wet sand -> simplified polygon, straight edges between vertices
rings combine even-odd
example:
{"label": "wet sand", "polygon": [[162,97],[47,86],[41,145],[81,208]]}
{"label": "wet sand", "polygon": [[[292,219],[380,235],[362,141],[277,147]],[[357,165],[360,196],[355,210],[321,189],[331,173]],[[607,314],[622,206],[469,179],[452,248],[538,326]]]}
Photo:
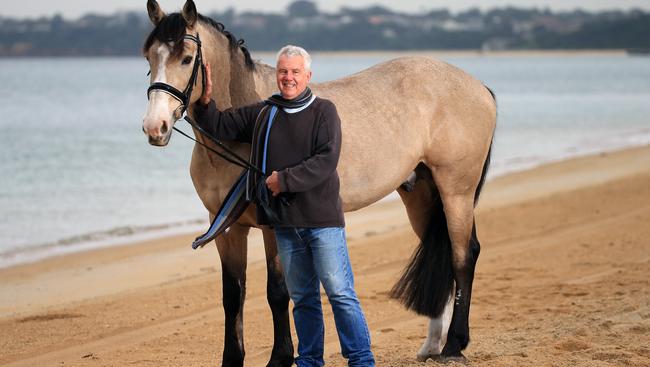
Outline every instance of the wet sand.
{"label": "wet sand", "polygon": [[[564,161],[488,181],[476,214],[482,248],[475,279],[470,323],[472,340],[465,354],[474,366],[650,366],[650,146]],[[219,260],[215,247],[194,251],[189,248],[193,234],[80,253],[0,270],[0,364],[4,366],[197,366],[220,365],[223,336],[223,316]],[[369,323],[378,366],[435,366],[435,362],[418,363],[414,357],[425,337],[428,320],[404,309],[399,303],[386,297],[417,243],[399,201],[383,202],[346,216],[350,251],[358,292]],[[246,366],[265,366],[272,346],[271,314],[266,302],[264,257],[259,233],[254,233],[249,246],[248,288],[244,319]],[[328,366],[343,366],[329,305],[325,301],[326,322],[326,361]]]}

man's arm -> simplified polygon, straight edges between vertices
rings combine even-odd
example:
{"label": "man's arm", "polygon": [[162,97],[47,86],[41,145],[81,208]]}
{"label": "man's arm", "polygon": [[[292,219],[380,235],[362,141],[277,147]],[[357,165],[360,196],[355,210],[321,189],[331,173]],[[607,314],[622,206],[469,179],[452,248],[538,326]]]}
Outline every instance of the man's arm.
{"label": "man's arm", "polygon": [[241,108],[231,109],[223,111],[219,111],[211,95],[212,87],[210,65],[206,62],[206,82],[204,94],[200,98],[194,105],[193,111],[198,125],[211,135],[219,139],[240,141],[250,143],[252,138],[252,128],[258,113],[261,106],[257,105],[246,106]]}
{"label": "man's arm", "polygon": [[194,114],[198,125],[211,135],[219,139],[237,141],[250,143],[252,138],[252,130],[256,117],[259,112],[258,105],[245,106],[245,107],[220,111],[217,108],[213,99],[206,105],[201,105],[200,102],[195,103]]}
{"label": "man's arm", "polygon": [[[296,165],[282,170],[272,174],[267,181],[267,184],[275,196],[280,192],[302,192],[307,191],[326,180],[336,169],[341,149],[341,129],[339,116],[334,105],[330,102],[324,111],[321,120],[317,122],[318,126],[315,153],[307,159]],[[277,193],[274,188],[279,190]],[[277,178],[277,184],[274,182]]]}

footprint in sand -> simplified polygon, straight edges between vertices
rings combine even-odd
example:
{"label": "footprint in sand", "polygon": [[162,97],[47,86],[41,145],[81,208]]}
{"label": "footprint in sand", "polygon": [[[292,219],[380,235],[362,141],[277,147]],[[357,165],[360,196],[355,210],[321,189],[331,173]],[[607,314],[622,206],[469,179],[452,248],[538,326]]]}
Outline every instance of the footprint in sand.
{"label": "footprint in sand", "polygon": [[623,352],[597,352],[591,357],[595,360],[614,363],[622,366],[631,364],[630,361],[631,355]]}
{"label": "footprint in sand", "polygon": [[568,339],[563,341],[555,344],[555,348],[561,350],[571,352],[589,349],[592,345],[579,339],[571,338]]}

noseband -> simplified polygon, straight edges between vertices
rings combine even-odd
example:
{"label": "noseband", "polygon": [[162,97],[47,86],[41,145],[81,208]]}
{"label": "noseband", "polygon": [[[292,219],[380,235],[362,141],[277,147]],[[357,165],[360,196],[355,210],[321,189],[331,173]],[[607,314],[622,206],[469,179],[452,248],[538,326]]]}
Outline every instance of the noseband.
{"label": "noseband", "polygon": [[199,67],[201,68],[202,80],[202,95],[205,88],[205,66],[202,60],[201,42],[198,34],[195,36],[188,34],[184,35],[183,40],[189,40],[194,41],[197,45],[197,54],[195,58],[192,73],[186,87],[182,92],[173,86],[169,84],[161,82],[155,82],[150,85],[147,91],[147,97],[149,100],[149,96],[152,91],[161,91],[170,95],[176,99],[181,103],[181,112],[180,117],[184,114],[188,107],[193,88],[196,84]]}

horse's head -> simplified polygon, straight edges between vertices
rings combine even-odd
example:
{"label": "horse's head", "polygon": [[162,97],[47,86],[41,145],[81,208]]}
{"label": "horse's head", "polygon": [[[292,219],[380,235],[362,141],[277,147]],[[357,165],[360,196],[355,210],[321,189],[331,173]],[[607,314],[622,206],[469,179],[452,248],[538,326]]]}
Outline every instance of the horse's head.
{"label": "horse's head", "polygon": [[[186,1],[181,13],[165,14],[155,0],[148,0],[147,5],[148,14],[155,27],[146,40],[143,49],[144,56],[148,60],[150,68],[150,79],[151,85],[148,90],[148,105],[143,120],[143,131],[147,136],[150,144],[158,146],[165,146],[169,141],[174,123],[182,117],[184,111],[195,101],[200,97],[203,87],[203,76],[200,39],[196,30],[198,15],[194,2],[190,0]],[[202,84],[197,88],[193,87],[198,84]]]}

